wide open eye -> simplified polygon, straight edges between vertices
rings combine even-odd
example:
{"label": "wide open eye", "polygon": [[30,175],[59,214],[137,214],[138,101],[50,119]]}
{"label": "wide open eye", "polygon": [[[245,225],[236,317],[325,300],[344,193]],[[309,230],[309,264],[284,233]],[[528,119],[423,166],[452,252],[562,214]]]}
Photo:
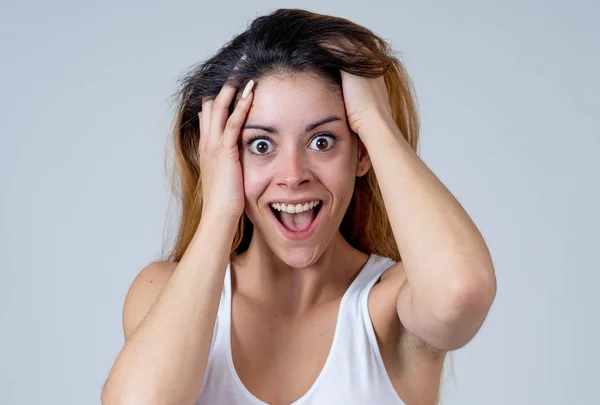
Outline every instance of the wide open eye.
{"label": "wide open eye", "polygon": [[311,146],[313,150],[320,151],[327,151],[331,149],[334,145],[337,137],[332,134],[322,134],[314,137],[311,141]]}
{"label": "wide open eye", "polygon": [[257,137],[249,140],[246,144],[249,145],[251,153],[257,155],[265,155],[272,152],[273,148],[273,145],[269,139],[262,137]]}

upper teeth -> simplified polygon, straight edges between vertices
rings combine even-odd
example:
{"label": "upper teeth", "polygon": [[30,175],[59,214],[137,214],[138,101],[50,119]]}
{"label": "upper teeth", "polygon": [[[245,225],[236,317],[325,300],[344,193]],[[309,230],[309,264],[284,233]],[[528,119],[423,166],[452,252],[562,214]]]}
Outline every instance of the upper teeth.
{"label": "upper teeth", "polygon": [[276,210],[293,214],[294,213],[298,213],[306,211],[315,207],[320,203],[320,200],[314,200],[316,201],[311,201],[303,203],[293,204],[275,203],[271,203],[271,206]]}

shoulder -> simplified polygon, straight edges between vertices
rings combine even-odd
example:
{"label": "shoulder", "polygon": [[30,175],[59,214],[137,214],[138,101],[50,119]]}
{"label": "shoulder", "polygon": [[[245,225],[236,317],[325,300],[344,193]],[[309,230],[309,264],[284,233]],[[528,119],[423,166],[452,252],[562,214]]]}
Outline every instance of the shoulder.
{"label": "shoulder", "polygon": [[161,293],[164,287],[177,266],[178,262],[157,261],[149,264],[139,272],[130,285],[123,307],[123,329],[126,341],[131,336],[150,310]]}

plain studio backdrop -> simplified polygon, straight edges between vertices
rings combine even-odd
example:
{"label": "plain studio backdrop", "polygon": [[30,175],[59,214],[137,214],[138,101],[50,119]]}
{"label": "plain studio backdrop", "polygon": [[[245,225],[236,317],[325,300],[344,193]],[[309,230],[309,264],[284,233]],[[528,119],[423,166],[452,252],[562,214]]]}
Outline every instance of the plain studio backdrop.
{"label": "plain studio backdrop", "polygon": [[206,58],[258,16],[280,7],[297,7],[347,18],[367,27],[390,42],[407,67],[416,87],[422,123],[420,156],[456,196],[479,227],[491,250],[498,279],[498,297],[478,335],[448,359],[442,387],[442,405],[590,404],[597,403],[599,322],[598,276],[600,141],[599,117],[600,71],[600,6],[592,1],[355,1],[252,2],[204,1],[106,1],[100,2],[3,0],[0,7],[0,209],[0,404],[100,404],[100,390],[124,341],[121,323],[122,305],[131,281],[145,265],[159,258],[175,214],[163,161],[173,111],[169,101],[177,79],[189,66]]}

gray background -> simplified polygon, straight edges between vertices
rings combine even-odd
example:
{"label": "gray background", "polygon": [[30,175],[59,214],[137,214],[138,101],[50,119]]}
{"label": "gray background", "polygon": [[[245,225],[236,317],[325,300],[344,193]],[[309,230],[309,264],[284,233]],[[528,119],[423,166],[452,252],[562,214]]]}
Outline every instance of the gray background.
{"label": "gray background", "polygon": [[597,404],[598,356],[598,262],[600,135],[598,120],[600,82],[599,5],[591,1],[378,1],[228,2],[121,2],[3,1],[0,10],[0,194],[0,251],[2,258],[0,286],[0,404],[99,404],[101,388],[122,345],[121,314],[124,297],[133,278],[148,262],[158,259],[173,210],[164,165],[165,145],[173,112],[168,102],[179,73],[215,51],[256,16],[280,7],[300,6],[313,11],[341,16],[373,29],[398,49],[415,83],[423,122],[421,156],[461,202],[479,226],[492,252],[498,279],[498,295],[487,320],[474,341],[453,354],[455,377],[446,371],[441,404]]}

